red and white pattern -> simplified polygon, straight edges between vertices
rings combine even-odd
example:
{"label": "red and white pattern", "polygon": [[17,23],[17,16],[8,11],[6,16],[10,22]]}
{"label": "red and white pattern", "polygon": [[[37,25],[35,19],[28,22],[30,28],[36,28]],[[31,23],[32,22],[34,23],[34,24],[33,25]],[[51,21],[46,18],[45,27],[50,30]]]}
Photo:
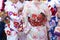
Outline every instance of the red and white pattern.
{"label": "red and white pattern", "polygon": [[[24,7],[23,13],[25,14],[23,16],[24,17],[24,24],[23,23],[24,31],[27,34],[27,39],[26,40],[49,40],[47,39],[47,29],[46,29],[46,26],[41,25],[38,23],[38,21],[36,21],[37,17],[40,18],[39,22],[42,19],[42,16],[40,16],[39,14],[42,12],[42,13],[47,14],[47,11],[48,11],[48,13],[50,13],[50,11],[48,11],[49,9],[46,10],[47,6],[42,1],[41,4],[37,7],[32,0],[31,4],[30,4],[28,6],[26,5]],[[28,22],[31,21],[30,19],[35,20],[36,22],[37,22],[37,24],[39,24],[39,26],[32,26],[31,23]],[[44,12],[45,9],[46,13]],[[33,22],[32,24],[34,24]],[[38,8],[38,7],[40,7]],[[39,15],[37,16],[37,15]],[[29,18],[31,18],[29,19]],[[49,16],[48,16],[49,17]],[[27,18],[28,18],[28,19]]]}
{"label": "red and white pattern", "polygon": [[9,0],[10,1],[6,1],[5,6],[6,4],[5,8],[5,12],[7,12],[7,13],[10,18],[9,21],[11,22],[8,24],[6,24],[5,31],[7,36],[7,40],[14,40],[12,39],[17,40],[18,40],[18,35],[17,31],[18,33],[18,28],[20,24],[21,18],[22,17],[18,16],[18,10],[19,10],[16,5],[18,4],[14,4]]}

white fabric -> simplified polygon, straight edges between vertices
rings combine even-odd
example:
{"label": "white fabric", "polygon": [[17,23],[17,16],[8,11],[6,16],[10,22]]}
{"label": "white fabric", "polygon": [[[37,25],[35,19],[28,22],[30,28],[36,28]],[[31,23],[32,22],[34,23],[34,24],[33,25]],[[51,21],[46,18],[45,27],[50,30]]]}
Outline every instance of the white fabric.
{"label": "white fabric", "polygon": [[[5,11],[12,11],[14,13],[18,13],[18,9],[19,9],[16,5],[21,6],[19,5],[18,5],[19,3],[18,4],[14,4],[10,1],[6,1],[5,3],[6,7],[5,5]],[[16,8],[13,7],[16,6]],[[13,5],[13,6],[12,7],[12,5]]]}

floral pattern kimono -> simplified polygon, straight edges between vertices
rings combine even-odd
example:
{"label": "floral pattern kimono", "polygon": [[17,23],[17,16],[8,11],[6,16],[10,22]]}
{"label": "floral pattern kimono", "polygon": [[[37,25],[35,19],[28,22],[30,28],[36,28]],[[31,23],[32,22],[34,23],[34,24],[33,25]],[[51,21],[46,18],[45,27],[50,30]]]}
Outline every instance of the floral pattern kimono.
{"label": "floral pattern kimono", "polygon": [[18,30],[17,30],[20,24],[20,20],[21,22],[20,17],[19,15],[18,17],[18,6],[17,8],[16,4],[14,4],[10,1],[8,1],[4,4],[6,5],[5,8],[5,12],[7,12],[7,13],[10,18],[11,19],[6,18],[11,22],[8,24],[6,24],[5,29],[5,31],[7,36],[7,40],[18,40],[18,38],[17,34]]}
{"label": "floral pattern kimono", "polygon": [[[49,21],[50,27],[49,33],[50,39],[51,40],[55,40],[56,38],[56,36],[54,34],[54,30],[57,24],[56,19],[55,13],[52,12],[51,20]],[[53,7],[53,9],[54,9],[54,8]]]}
{"label": "floral pattern kimono", "polygon": [[[55,34],[54,35],[54,30],[58,23],[58,19],[56,15],[57,11],[57,9],[56,5],[54,1],[50,1],[48,4],[48,8],[49,8],[52,14],[51,16],[51,20],[49,21],[50,27],[49,33],[50,39],[51,40],[57,40],[57,38]],[[53,3],[52,4],[52,2],[53,2]]]}
{"label": "floral pattern kimono", "polygon": [[[47,28],[46,28],[46,25],[44,26],[42,24],[39,24],[38,22],[35,22],[36,24],[34,24],[34,22],[30,23],[29,18],[32,18],[34,20],[34,18],[36,18],[38,14],[39,15],[42,12],[47,15],[50,14],[51,16],[50,12],[45,4],[43,2],[40,2],[40,4],[38,8],[34,3],[34,1],[31,2],[32,3],[24,6],[23,14],[24,14],[23,17],[24,17],[24,23],[23,23],[24,31],[26,33],[27,37],[26,37],[26,40],[48,40],[48,37],[47,37]],[[49,17],[48,20],[51,18],[48,16]],[[42,21],[40,23],[42,23]],[[47,11],[46,11],[47,8]],[[35,17],[33,18],[33,17]],[[40,15],[41,16],[41,15]],[[41,17],[42,18],[42,17]],[[40,18],[39,18],[40,19]],[[37,20],[37,19],[36,19]]]}

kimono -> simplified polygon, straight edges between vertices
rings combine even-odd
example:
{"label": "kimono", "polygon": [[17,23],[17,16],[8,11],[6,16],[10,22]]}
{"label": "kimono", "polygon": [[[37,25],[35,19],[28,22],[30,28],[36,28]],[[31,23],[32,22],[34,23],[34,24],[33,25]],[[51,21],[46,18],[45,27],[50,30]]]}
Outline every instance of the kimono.
{"label": "kimono", "polygon": [[[15,5],[17,4],[13,4],[11,1],[7,1],[5,4],[6,6],[5,7],[5,11],[8,16],[7,18],[6,16],[6,20],[10,22],[9,23],[5,25],[5,32],[7,36],[7,40],[18,40],[18,38],[17,34],[18,30],[17,31],[19,24],[20,26],[20,17],[18,16],[18,12],[19,8]],[[18,6],[19,6],[19,5],[18,4]]]}
{"label": "kimono", "polygon": [[48,7],[50,10],[52,14],[51,16],[51,20],[49,21],[50,27],[49,33],[50,39],[51,40],[57,40],[57,38],[55,34],[54,35],[54,30],[58,23],[58,19],[56,15],[57,11],[57,9],[56,5],[54,1],[50,1],[48,5]]}
{"label": "kimono", "polygon": [[[40,4],[39,7],[36,7],[36,5],[34,4],[34,1],[31,2],[31,4],[28,4],[24,6],[23,13],[24,14],[23,17],[24,17],[24,23],[23,23],[24,32],[26,34],[26,40],[49,40],[47,39],[48,37],[47,37],[47,29],[45,25],[44,26],[42,25],[42,21],[39,22],[37,21],[39,19],[39,20],[42,19],[43,17],[38,17],[41,16],[40,14],[41,12],[45,14],[47,13],[47,14],[50,14],[51,15],[49,10],[46,11],[47,6],[43,2],[40,2]],[[50,17],[48,18],[49,21]],[[47,12],[45,13],[45,12]],[[38,16],[38,15],[40,15]],[[37,19],[37,18],[39,18]],[[31,18],[31,19],[30,19]],[[33,20],[33,21],[32,20]],[[46,21],[46,20],[45,21]],[[32,21],[32,22],[31,21]],[[36,22],[35,21],[36,21]],[[45,23],[44,24],[45,24]]]}

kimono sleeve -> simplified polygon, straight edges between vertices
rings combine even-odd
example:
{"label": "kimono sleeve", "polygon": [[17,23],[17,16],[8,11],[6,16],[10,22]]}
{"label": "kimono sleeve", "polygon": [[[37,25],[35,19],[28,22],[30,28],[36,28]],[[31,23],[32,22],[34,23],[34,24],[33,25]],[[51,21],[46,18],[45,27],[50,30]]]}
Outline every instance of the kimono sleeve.
{"label": "kimono sleeve", "polygon": [[5,25],[5,29],[4,29],[6,34],[8,33],[6,32],[11,30],[10,29],[7,25],[6,23]]}
{"label": "kimono sleeve", "polygon": [[24,27],[27,26],[28,18],[27,16],[28,12],[28,7],[25,5],[23,9],[23,21],[24,21],[23,25]]}
{"label": "kimono sleeve", "polygon": [[31,29],[31,27],[29,25],[28,21],[28,17],[29,11],[27,6],[25,4],[23,11],[23,16],[24,24],[23,22],[24,33],[28,34]]}

